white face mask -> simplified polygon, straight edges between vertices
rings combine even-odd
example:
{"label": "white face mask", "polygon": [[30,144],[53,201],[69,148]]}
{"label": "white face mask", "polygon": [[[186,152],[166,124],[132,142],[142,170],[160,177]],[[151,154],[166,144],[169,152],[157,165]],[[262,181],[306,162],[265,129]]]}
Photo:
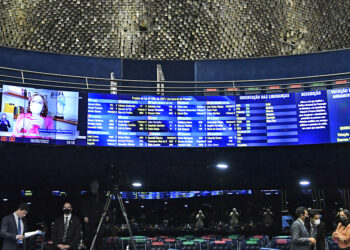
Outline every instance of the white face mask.
{"label": "white face mask", "polygon": [[314,223],[315,225],[319,225],[321,221],[319,220],[321,219],[318,219],[314,221]]}
{"label": "white face mask", "polygon": [[32,102],[30,105],[30,110],[32,113],[33,114],[39,115],[42,112],[43,106],[42,104]]}

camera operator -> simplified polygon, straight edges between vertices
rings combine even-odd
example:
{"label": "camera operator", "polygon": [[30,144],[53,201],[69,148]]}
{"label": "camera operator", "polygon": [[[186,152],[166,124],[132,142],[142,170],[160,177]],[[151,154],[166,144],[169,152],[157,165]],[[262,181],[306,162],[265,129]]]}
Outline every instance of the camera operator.
{"label": "camera operator", "polygon": [[236,209],[237,208],[233,208],[231,212],[230,213],[230,223],[231,229],[232,231],[237,224],[238,226],[239,220],[239,214]]}
{"label": "camera operator", "polygon": [[204,226],[204,221],[205,217],[202,211],[203,210],[199,210],[196,216],[196,228],[198,229],[202,229]]}
{"label": "camera operator", "polygon": [[267,208],[263,214],[263,221],[266,227],[270,228],[274,222],[273,218],[273,214],[270,208]]}

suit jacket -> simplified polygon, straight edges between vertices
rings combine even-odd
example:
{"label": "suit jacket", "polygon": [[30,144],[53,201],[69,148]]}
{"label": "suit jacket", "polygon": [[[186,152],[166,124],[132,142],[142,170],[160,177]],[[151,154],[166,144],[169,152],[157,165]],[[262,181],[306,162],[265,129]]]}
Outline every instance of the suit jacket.
{"label": "suit jacket", "polygon": [[[18,231],[15,217],[12,213],[2,219],[1,226],[1,232],[0,234],[3,239],[4,237],[4,240],[2,250],[16,250],[17,241],[16,238]],[[22,219],[24,227],[23,230],[23,234],[28,231],[27,230],[27,226],[26,221]],[[26,241],[24,238],[23,243],[23,249],[26,249]]]}
{"label": "suit jacket", "polygon": [[291,227],[291,236],[292,242],[291,240],[291,245],[290,249],[293,250],[309,250],[311,245],[310,241],[309,240],[309,233],[306,228],[303,224],[298,218],[296,221],[294,221]]}
{"label": "suit jacket", "polygon": [[88,217],[89,221],[89,224],[98,224],[102,215],[105,203],[105,195],[101,192],[96,193],[98,194],[93,194],[90,190],[88,192],[84,194],[82,204],[82,213],[83,217]]}
{"label": "suit jacket", "polygon": [[[316,244],[316,250],[325,250],[326,248],[325,237],[326,239],[326,227],[325,223],[321,221],[321,222],[317,227]],[[310,229],[311,227],[310,222],[307,222],[305,225],[305,226],[310,234]]]}
{"label": "suit jacket", "polygon": [[70,220],[69,223],[66,240],[67,241],[63,242],[64,228],[64,216],[59,217],[54,223],[53,228],[52,226],[51,238],[53,242],[54,246],[56,246],[59,244],[69,245],[71,250],[77,249],[81,238],[81,224],[78,218],[72,215]]}

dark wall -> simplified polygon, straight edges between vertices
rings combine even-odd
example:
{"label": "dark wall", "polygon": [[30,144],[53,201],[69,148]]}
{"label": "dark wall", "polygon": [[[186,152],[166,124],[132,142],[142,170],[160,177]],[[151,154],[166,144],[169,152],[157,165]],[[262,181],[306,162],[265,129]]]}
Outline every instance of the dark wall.
{"label": "dark wall", "polygon": [[[166,81],[195,81],[194,70],[194,61],[170,61],[148,60],[132,60],[124,59],[123,62],[123,79],[146,80],[157,80],[157,64],[161,64],[163,74]],[[177,83],[171,85],[171,87],[176,87],[180,89],[165,89],[165,91],[180,91],[178,92],[172,92],[168,95],[191,95],[191,92],[185,93],[181,87],[194,86],[194,84]],[[157,87],[154,83],[144,83],[132,84],[128,83],[128,85],[140,86],[141,85],[147,87],[146,91],[151,91],[146,94],[155,94],[156,90],[151,88]],[[170,86],[168,83],[167,86]]]}
{"label": "dark wall", "polygon": [[110,73],[114,72],[116,78],[121,78],[122,72],[121,59],[113,58],[104,58],[81,56],[47,53],[0,47],[0,66],[19,69],[53,73],[71,75],[97,77],[110,78]]}
{"label": "dark wall", "polygon": [[156,67],[157,63],[161,65],[165,80],[170,81],[195,81],[194,70],[194,61],[171,61],[149,60],[137,60],[123,59],[123,79],[148,80],[157,80]]}
{"label": "dark wall", "polygon": [[111,72],[115,73],[116,78],[143,80],[156,80],[156,65],[161,64],[166,81],[212,81],[261,79],[293,77],[350,72],[350,49],[319,53],[301,55],[247,59],[215,60],[191,61],[167,61],[145,60],[137,60],[80,56],[47,53],[0,47],[0,66],[45,72],[109,78]]}
{"label": "dark wall", "polygon": [[270,57],[250,59],[215,60],[211,60],[195,61],[196,81],[213,81],[248,80],[267,79],[278,78],[297,77],[318,75],[338,73],[350,72],[350,49],[346,50],[343,50],[319,53],[299,55],[275,57]]}
{"label": "dark wall", "polygon": [[[347,186],[350,178],[350,169],[347,164],[350,160],[350,144],[333,144],[277,147],[242,148],[194,149],[152,149],[130,148],[117,148],[54,146],[15,144],[1,144],[0,152],[1,156],[0,190],[17,188],[40,189],[62,189],[69,188],[84,189],[93,178],[101,179],[103,187],[107,187],[111,175],[115,175],[118,182],[124,190],[132,190],[131,183],[136,180],[143,182],[143,190],[185,190],[259,188],[264,189],[286,187],[295,188],[301,178],[309,178],[314,186],[321,187]],[[220,162],[224,162],[230,165],[229,169],[223,171],[216,169],[215,165]],[[110,168],[111,163],[115,165],[115,169]]]}

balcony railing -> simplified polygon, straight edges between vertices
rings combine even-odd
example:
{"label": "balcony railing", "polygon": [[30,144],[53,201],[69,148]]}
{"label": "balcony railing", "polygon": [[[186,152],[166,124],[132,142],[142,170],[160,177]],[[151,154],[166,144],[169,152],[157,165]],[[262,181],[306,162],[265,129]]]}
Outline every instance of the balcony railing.
{"label": "balcony railing", "polygon": [[323,89],[345,87],[350,84],[350,72],[346,72],[334,74],[317,75],[289,78],[276,78],[270,79],[248,80],[222,81],[164,81],[142,80],[118,79],[113,79],[113,72],[110,78],[101,78],[93,77],[58,74],[17,69],[14,68],[0,67],[0,84],[15,85],[25,85],[29,87],[61,89],[85,92],[99,92],[117,94],[147,94],[170,95],[235,95],[282,92],[292,92],[319,89]]}

